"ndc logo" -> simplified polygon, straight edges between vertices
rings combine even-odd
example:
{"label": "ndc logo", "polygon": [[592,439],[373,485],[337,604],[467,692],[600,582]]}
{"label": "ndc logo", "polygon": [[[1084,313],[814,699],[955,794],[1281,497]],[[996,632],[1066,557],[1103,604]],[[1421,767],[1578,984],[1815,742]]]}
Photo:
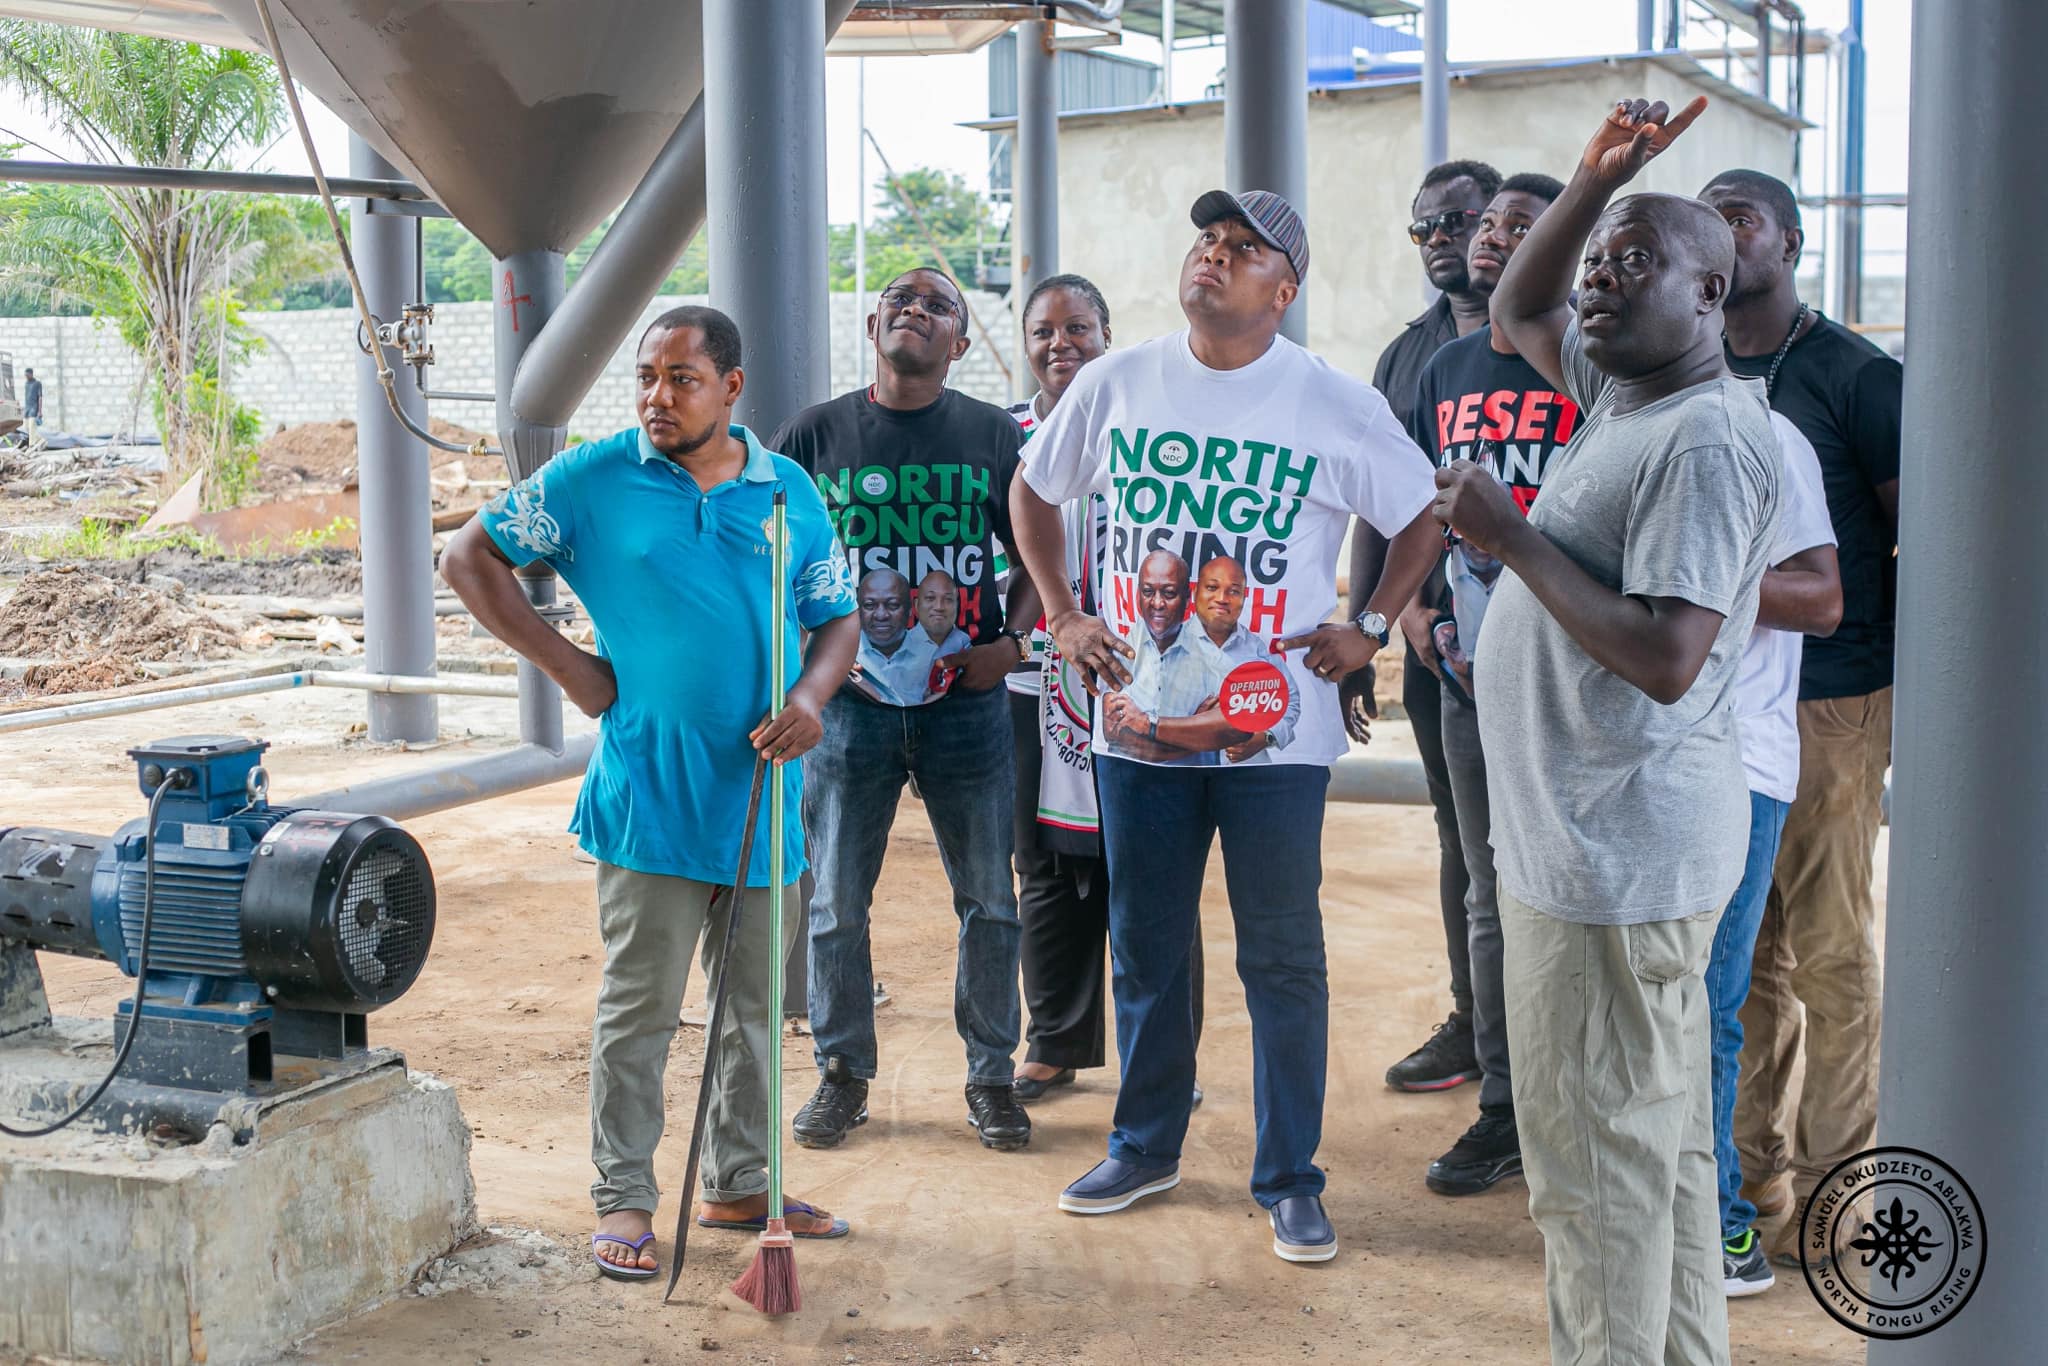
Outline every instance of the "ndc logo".
{"label": "ndc logo", "polygon": [[1800,1224],[1800,1253],[1808,1288],[1831,1317],[1862,1336],[1884,1340],[1907,1339],[1933,1331],[1964,1308],[1982,1280],[1987,1236],[1982,1208],[1967,1183],[1946,1163],[1926,1152],[1904,1147],[1878,1147],[1854,1155],[1831,1170],[1807,1202]]}

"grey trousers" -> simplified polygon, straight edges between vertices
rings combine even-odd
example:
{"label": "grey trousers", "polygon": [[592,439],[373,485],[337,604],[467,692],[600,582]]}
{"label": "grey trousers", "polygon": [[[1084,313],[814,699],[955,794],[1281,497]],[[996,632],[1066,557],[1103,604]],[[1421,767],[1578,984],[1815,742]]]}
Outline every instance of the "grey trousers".
{"label": "grey trousers", "polygon": [[[699,951],[708,979],[721,953],[731,910],[729,891],[706,917],[714,886],[681,878],[637,872],[600,862],[597,877],[599,921],[606,959],[593,1026],[590,1087],[594,1205],[600,1215],[624,1209],[656,1210],[658,1193],[653,1159],[664,1129],[664,1072],[679,1020],[692,953]],[[768,889],[751,888],[746,899],[721,1034],[719,1063],[709,1104],[701,1163],[702,1195],[711,1202],[732,1202],[767,1191],[769,1049],[779,1046],[780,1024],[769,1020],[768,973],[780,968],[770,950]],[[786,964],[802,915],[793,887],[784,891],[784,939],[780,961]]]}
{"label": "grey trousers", "polygon": [[1544,1237],[1551,1355],[1554,1366],[1727,1366],[1729,1358],[1711,1116],[1709,1020],[1704,977],[1720,910],[1682,920],[1626,926],[1581,925],[1539,913],[1503,890],[1499,895],[1506,960],[1506,1005],[1515,1054],[1513,1088],[1531,1215]]}
{"label": "grey trousers", "polygon": [[1479,1100],[1482,1109],[1508,1109],[1513,1105],[1507,1020],[1503,992],[1502,938],[1493,852],[1490,843],[1490,814],[1485,757],[1481,745],[1475,708],[1454,698],[1446,688],[1442,694],[1441,731],[1442,746],[1456,810],[1457,826],[1468,882],[1465,899],[1475,1054],[1482,1070]]}

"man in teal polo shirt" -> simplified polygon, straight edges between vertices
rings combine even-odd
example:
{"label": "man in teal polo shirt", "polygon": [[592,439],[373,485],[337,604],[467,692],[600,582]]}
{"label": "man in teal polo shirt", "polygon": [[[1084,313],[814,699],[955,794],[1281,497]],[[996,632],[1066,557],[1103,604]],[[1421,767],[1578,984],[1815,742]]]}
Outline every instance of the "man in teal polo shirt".
{"label": "man in teal polo shirt", "polygon": [[[481,623],[548,675],[602,730],[569,826],[598,865],[598,915],[607,957],[592,1032],[591,1105],[597,1264],[615,1279],[653,1279],[654,1154],[663,1130],[662,1076],[681,1006],[691,952],[699,946],[708,973],[721,953],[727,914],[711,910],[714,893],[734,884],[756,752],[784,764],[808,751],[821,735],[821,709],[847,677],[859,641],[851,576],[814,483],[798,465],[765,449],[730,413],[744,386],[739,332],[723,313],[687,306],[656,318],[637,352],[638,427],[565,452],[494,501],[447,546],[441,572]],[[745,881],[750,892],[731,962],[733,974],[707,1122],[700,1224],[758,1228],[767,1204],[767,1064],[780,1036],[766,996],[803,919],[792,892],[804,866],[800,767],[790,769],[784,829],[769,833],[765,808]],[[803,661],[781,716],[769,722],[772,496],[786,489],[790,548],[787,659]],[[533,611],[513,571],[539,558],[568,581],[596,629],[597,653],[581,651]],[[768,838],[784,841],[786,943],[769,945]],[[837,1237],[847,1223],[792,1199],[788,1226],[798,1237]],[[797,626],[810,633],[808,651],[800,651]]]}

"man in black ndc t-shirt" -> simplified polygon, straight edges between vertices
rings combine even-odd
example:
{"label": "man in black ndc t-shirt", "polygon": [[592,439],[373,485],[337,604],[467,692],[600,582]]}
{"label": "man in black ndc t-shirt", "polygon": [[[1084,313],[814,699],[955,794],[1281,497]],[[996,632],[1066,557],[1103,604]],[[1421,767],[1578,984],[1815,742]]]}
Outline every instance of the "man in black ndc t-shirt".
{"label": "man in black ndc t-shirt", "polygon": [[[1408,235],[1418,250],[1426,281],[1441,294],[1388,345],[1375,366],[1372,382],[1404,425],[1412,425],[1420,375],[1441,346],[1487,325],[1487,294],[1472,283],[1466,259],[1482,213],[1503,184],[1499,172],[1482,161],[1458,160],[1439,164],[1427,171],[1413,203]],[[1419,651],[1434,652],[1404,632],[1403,706],[1415,733],[1439,836],[1439,890],[1454,1011],[1421,1046],[1388,1068],[1386,1082],[1399,1091],[1438,1091],[1479,1079],[1482,1073],[1474,1050],[1466,900],[1470,885],[1440,733],[1440,684]],[[1363,520],[1353,523],[1348,581],[1351,602],[1360,604],[1379,580],[1386,544]],[[1339,691],[1348,732],[1358,741],[1366,738],[1362,713],[1373,685],[1369,670],[1360,670]],[[1438,592],[1442,581],[1435,574],[1425,592]]]}
{"label": "man in black ndc t-shirt", "polygon": [[[956,631],[937,640],[922,623],[880,642],[864,637],[851,683],[824,708],[824,738],[806,758],[805,820],[817,885],[810,904],[809,1011],[821,1084],[791,1125],[799,1145],[829,1148],[867,1119],[867,1089],[878,1070],[868,918],[900,792],[915,776],[951,886],[960,927],[954,1014],[966,1050],[968,1115],[985,1146],[1009,1151],[1028,1143],[1031,1123],[1012,1093],[1013,1054],[1019,1040],[1019,922],[1011,869],[1013,753],[1004,677],[1029,653],[1028,628],[1041,615],[1037,596],[1012,547],[1008,498],[1023,434],[1006,411],[945,387],[949,368],[969,348],[965,299],[949,276],[916,269],[891,282],[867,323],[878,363],[876,384],[810,408],[789,421],[770,444],[812,472],[849,558],[854,579],[926,585],[943,574],[957,591]],[[1007,605],[995,589],[999,547],[1013,564]]]}
{"label": "man in black ndc t-shirt", "polygon": [[[1890,761],[1902,366],[1873,345],[1800,301],[1793,275],[1804,243],[1797,200],[1784,182],[1754,170],[1718,175],[1699,196],[1727,219],[1738,247],[1736,272],[1725,311],[1727,362],[1736,374],[1766,381],[1772,406],[1799,427],[1818,455],[1838,548],[1844,615],[1833,637],[1805,639],[1799,692],[1800,778],[1785,825],[1754,958],[1750,992],[1740,1018],[1744,1033],[1734,1130],[1748,1197],[1763,1215],[1799,1209],[1828,1170],[1874,1141],[1881,992],[1871,884],[1885,773]],[[1789,1083],[1798,1063],[1804,1003],[1805,1078],[1795,1120],[1788,1112]],[[1797,1265],[1797,1218],[1773,1250],[1775,1260]]]}

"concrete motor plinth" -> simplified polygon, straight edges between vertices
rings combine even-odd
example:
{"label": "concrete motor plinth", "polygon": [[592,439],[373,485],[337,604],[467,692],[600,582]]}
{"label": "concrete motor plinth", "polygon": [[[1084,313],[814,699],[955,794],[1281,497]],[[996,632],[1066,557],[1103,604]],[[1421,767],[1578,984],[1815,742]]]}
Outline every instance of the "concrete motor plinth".
{"label": "concrete motor plinth", "polygon": [[[311,1076],[253,1104],[234,1125],[214,1124],[203,1141],[173,1147],[140,1132],[110,1134],[76,1126],[51,1137],[24,1141],[0,1136],[0,1351],[123,1362],[214,1363],[268,1360],[305,1335],[386,1299],[407,1286],[421,1267],[477,1231],[467,1129],[452,1089],[387,1052],[373,1065],[336,1080]],[[92,1079],[106,1066],[107,1024],[60,1020],[55,1027],[0,1043],[0,1114],[21,1115],[20,1099],[54,1079]]]}

